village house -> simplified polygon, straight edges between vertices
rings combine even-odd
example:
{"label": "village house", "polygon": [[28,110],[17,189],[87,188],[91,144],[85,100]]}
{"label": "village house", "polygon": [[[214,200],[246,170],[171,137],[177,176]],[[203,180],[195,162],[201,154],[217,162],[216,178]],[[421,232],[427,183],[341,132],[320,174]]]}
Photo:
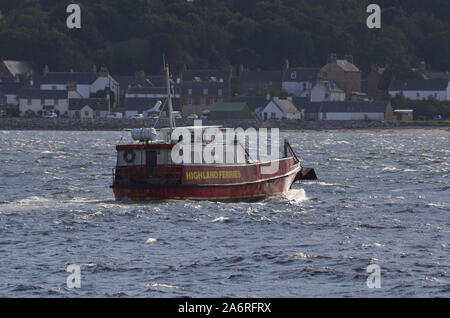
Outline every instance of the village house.
{"label": "village house", "polygon": [[320,68],[295,67],[284,70],[283,74],[282,89],[290,95],[297,97],[307,97],[311,95],[311,90],[316,82]]}
{"label": "village house", "polygon": [[286,99],[281,99],[275,96],[266,106],[262,111],[262,120],[291,120],[295,119],[299,120],[303,119],[303,112],[297,109],[297,107],[293,104],[292,100]]}
{"label": "village house", "polygon": [[23,88],[23,84],[22,83],[14,82],[3,82],[1,83],[0,84],[0,100],[4,106],[10,104],[15,105],[19,105],[19,101],[17,97],[18,92]]}
{"label": "village house", "polygon": [[209,111],[216,102],[228,102],[230,93],[229,86],[224,82],[216,81],[206,82],[200,81],[202,82],[183,82],[181,90],[181,97],[182,111],[184,115],[195,114],[199,116],[205,111]]}
{"label": "village house", "polygon": [[331,81],[317,81],[311,90],[311,101],[315,102],[332,101],[345,101],[346,97],[345,92],[338,87],[335,82]]}
{"label": "village house", "polygon": [[108,100],[104,98],[91,98],[87,99],[70,99],[69,102],[68,116],[71,118],[87,119],[100,118],[105,118],[110,111],[110,106]]}
{"label": "village house", "polygon": [[217,102],[227,102],[230,96],[231,76],[232,74],[231,69],[229,71],[215,70],[189,70],[183,71],[180,75],[180,79],[176,79],[176,86],[181,85],[180,89],[176,88],[175,91],[180,93],[180,96],[183,114],[187,116],[191,114],[195,114],[199,116],[206,111],[210,111],[213,105]]}
{"label": "village house", "polygon": [[37,116],[40,117],[46,113],[53,112],[60,116],[68,116],[68,92],[63,90],[50,90],[28,89],[23,89],[18,94],[20,116],[25,117],[33,117]]}
{"label": "village house", "polygon": [[359,102],[347,101],[341,102],[309,102],[305,104],[305,120],[364,120],[387,121],[393,121],[393,110],[390,101]]}
{"label": "village house", "polygon": [[347,97],[351,96],[352,92],[361,92],[361,82],[362,78],[361,72],[353,63],[353,58],[351,55],[347,55],[342,59],[337,59],[336,54],[329,54],[326,65],[320,69],[318,76],[319,80],[327,81],[331,81],[335,82],[338,87],[344,91]]}
{"label": "village house", "polygon": [[413,68],[412,71],[415,72],[421,76],[424,80],[439,79],[446,80],[450,80],[450,72],[448,71],[432,71],[428,70],[425,61],[421,61],[418,67],[417,68]]}
{"label": "village house", "polygon": [[429,98],[433,98],[439,101],[450,101],[450,80],[433,79],[435,80],[393,80],[389,87],[389,94],[391,97],[395,97],[399,95],[407,99],[416,100],[425,100]]}
{"label": "village house", "polygon": [[258,70],[254,71],[244,70],[239,75],[237,81],[237,89],[240,95],[264,95],[272,91],[275,93],[280,93],[282,90],[282,71],[280,70],[275,71],[267,70]]}
{"label": "village house", "polygon": [[49,72],[48,66],[46,66],[39,84],[41,90],[62,90],[67,91],[71,85],[71,92],[76,91],[76,95],[70,98],[77,96],[80,98],[89,98],[100,91],[104,91],[108,89],[115,95],[113,107],[114,107],[119,103],[120,91],[119,83],[111,76],[106,68],[101,68],[99,72],[97,72],[95,66],[92,72]]}

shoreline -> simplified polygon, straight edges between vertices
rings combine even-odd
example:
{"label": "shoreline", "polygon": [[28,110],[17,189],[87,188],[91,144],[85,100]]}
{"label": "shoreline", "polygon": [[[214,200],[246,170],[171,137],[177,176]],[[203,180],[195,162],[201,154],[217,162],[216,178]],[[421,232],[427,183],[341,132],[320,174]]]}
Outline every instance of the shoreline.
{"label": "shoreline", "polygon": [[[416,125],[413,123],[394,123],[378,121],[299,121],[292,120],[278,121],[244,120],[213,121],[203,120],[201,125],[208,126],[214,126],[218,125],[231,128],[278,128],[284,132],[306,132],[359,133],[443,133],[450,132],[450,125],[446,124],[442,125]],[[85,119],[61,118],[52,119],[38,118],[0,118],[0,131],[122,131],[128,129],[147,127],[153,127],[157,121],[153,119]],[[175,121],[178,127],[187,126],[192,126],[195,121],[183,119]],[[155,128],[167,127],[169,122],[165,119],[161,119],[158,123]]]}

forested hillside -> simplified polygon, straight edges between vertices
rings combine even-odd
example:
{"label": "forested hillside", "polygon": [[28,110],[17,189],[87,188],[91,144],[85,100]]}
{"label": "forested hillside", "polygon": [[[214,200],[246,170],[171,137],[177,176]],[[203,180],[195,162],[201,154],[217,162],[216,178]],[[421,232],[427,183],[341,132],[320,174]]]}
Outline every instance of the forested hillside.
{"label": "forested hillside", "polygon": [[130,74],[140,68],[152,74],[161,68],[163,52],[175,69],[180,69],[185,65],[189,68],[227,68],[231,65],[236,67],[242,64],[249,69],[279,69],[287,57],[292,66],[322,66],[331,51],[340,56],[349,53],[353,54],[356,64],[364,71],[369,70],[372,63],[384,64],[388,63],[406,66],[415,66],[423,59],[433,69],[450,70],[450,0],[381,0],[373,1],[382,7],[382,30],[369,30],[366,26],[366,8],[369,2],[364,0],[195,0],[194,4],[165,0],[100,0],[80,2],[82,10],[82,29],[70,31],[66,26],[66,6],[74,1],[48,0],[0,0],[0,54],[1,58],[31,60],[41,67],[47,63],[51,70],[90,70],[93,64],[106,65],[114,74]]}

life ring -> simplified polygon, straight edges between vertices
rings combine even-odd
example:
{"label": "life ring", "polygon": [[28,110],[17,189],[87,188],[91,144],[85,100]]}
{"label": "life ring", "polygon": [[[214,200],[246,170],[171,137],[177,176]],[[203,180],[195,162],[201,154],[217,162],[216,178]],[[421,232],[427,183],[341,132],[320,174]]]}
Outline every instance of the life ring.
{"label": "life ring", "polygon": [[126,150],[123,155],[123,158],[125,162],[130,163],[134,162],[136,155],[134,151],[130,149],[128,150]]}

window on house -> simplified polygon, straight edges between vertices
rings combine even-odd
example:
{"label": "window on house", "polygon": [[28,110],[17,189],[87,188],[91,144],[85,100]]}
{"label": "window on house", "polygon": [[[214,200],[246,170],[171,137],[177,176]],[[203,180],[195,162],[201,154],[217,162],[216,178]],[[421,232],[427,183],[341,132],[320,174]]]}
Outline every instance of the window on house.
{"label": "window on house", "polygon": [[100,117],[100,111],[96,111],[96,114],[95,112],[96,117]]}
{"label": "window on house", "polygon": [[192,106],[192,96],[188,96],[187,100],[187,104],[190,106]]}
{"label": "window on house", "polygon": [[32,105],[32,99],[28,99],[27,102],[28,105]]}
{"label": "window on house", "polygon": [[201,105],[205,105],[205,97],[201,97],[200,99],[200,103]]}
{"label": "window on house", "polygon": [[192,95],[192,89],[188,89],[188,94],[191,95]]}
{"label": "window on house", "polygon": [[327,114],[328,113],[324,112],[322,114],[322,119],[325,120],[327,119]]}
{"label": "window on house", "polygon": [[221,96],[222,96],[223,92],[222,89],[218,89],[218,95]]}
{"label": "window on house", "polygon": [[418,92],[417,91],[416,95],[419,99],[420,97],[420,93]]}
{"label": "window on house", "polygon": [[208,95],[208,89],[203,89],[203,93],[204,95]]}
{"label": "window on house", "polygon": [[89,117],[89,111],[85,111],[85,116],[88,117]]}
{"label": "window on house", "polygon": [[41,98],[41,104],[44,105],[45,103],[45,99]]}
{"label": "window on house", "polygon": [[307,88],[307,83],[303,83],[303,90],[306,90]]}
{"label": "window on house", "polygon": [[54,105],[59,105],[59,100],[57,99],[54,100]]}
{"label": "window on house", "polygon": [[78,111],[75,112],[75,117],[78,118],[80,118],[80,112]]}
{"label": "window on house", "polygon": [[54,84],[52,87],[52,90],[56,90],[57,88],[56,84],[55,86]]}
{"label": "window on house", "polygon": [[291,73],[291,79],[295,80],[296,78],[296,72],[294,71],[292,72]]}

